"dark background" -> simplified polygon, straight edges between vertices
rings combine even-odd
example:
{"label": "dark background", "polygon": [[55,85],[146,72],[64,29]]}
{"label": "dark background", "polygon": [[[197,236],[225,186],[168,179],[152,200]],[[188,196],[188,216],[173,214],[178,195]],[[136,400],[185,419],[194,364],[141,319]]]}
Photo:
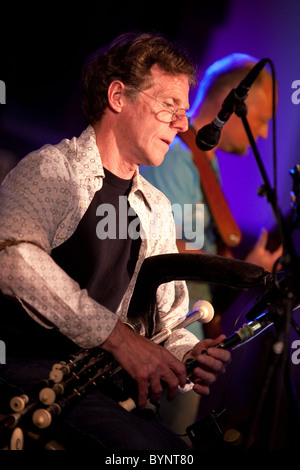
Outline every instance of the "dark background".
{"label": "dark background", "polygon": [[[90,52],[106,44],[121,33],[132,30],[161,32],[172,40],[177,40],[186,45],[196,62],[200,62],[208,39],[215,25],[221,23],[227,11],[227,1],[216,2],[214,8],[200,1],[193,7],[189,6],[182,12],[171,3],[153,2],[146,7],[142,4],[131,4],[127,2],[116,7],[103,2],[89,6],[86,11],[82,2],[68,9],[60,6],[48,8],[43,5],[39,8],[31,9],[26,5],[17,8],[17,12],[7,12],[5,16],[10,25],[9,32],[1,30],[1,79],[6,82],[7,94],[6,104],[1,121],[2,146],[6,140],[13,149],[20,139],[24,141],[20,147],[20,156],[24,156],[24,145],[29,146],[44,143],[47,136],[52,140],[61,136],[73,136],[73,132],[81,132],[82,126],[78,84],[82,63]],[[190,25],[190,17],[195,14],[198,19],[193,30]],[[203,6],[206,11],[202,18]],[[193,45],[193,35],[196,41]]]}

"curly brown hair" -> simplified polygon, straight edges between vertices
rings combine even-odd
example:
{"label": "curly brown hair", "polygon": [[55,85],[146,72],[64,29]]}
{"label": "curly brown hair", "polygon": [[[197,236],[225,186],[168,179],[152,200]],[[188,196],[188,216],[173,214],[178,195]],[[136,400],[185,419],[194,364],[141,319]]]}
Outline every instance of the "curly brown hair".
{"label": "curly brown hair", "polygon": [[82,99],[82,107],[85,120],[89,124],[94,124],[101,119],[108,105],[107,94],[109,85],[115,80],[120,80],[129,88],[128,95],[134,96],[136,89],[145,85],[150,78],[150,69],[155,64],[170,75],[185,74],[188,78],[191,86],[196,82],[196,70],[188,56],[179,46],[171,43],[161,35],[150,33],[138,33],[130,32],[122,35],[117,38],[108,46],[97,51],[89,57],[83,68],[81,79]]}

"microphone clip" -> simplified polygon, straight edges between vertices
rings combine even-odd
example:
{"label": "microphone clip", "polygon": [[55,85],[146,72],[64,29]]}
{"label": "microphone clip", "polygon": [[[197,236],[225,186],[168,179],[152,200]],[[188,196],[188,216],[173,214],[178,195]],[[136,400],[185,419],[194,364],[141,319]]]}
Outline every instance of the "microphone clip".
{"label": "microphone clip", "polygon": [[[222,127],[234,112],[238,117],[247,116],[247,107],[245,101],[248,96],[248,89],[244,87],[239,87],[231,90],[231,91],[227,96],[223,102],[222,107],[222,118],[224,112],[224,119]],[[243,90],[242,94],[239,90]]]}

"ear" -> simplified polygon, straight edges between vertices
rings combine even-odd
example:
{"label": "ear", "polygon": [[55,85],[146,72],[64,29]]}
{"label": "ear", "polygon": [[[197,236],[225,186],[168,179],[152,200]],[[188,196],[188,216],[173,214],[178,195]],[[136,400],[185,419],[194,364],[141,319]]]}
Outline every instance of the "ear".
{"label": "ear", "polygon": [[124,85],[121,81],[115,80],[109,85],[108,92],[108,102],[110,106],[114,111],[118,113],[121,112],[123,105],[123,98],[125,86]]}

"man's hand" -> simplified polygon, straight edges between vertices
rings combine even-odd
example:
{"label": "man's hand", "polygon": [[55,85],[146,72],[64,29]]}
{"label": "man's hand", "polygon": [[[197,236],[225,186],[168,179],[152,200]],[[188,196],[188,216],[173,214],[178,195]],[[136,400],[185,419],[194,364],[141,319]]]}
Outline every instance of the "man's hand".
{"label": "man's hand", "polygon": [[[229,351],[219,348],[214,347],[225,339],[225,335],[221,335],[214,340],[208,339],[199,342],[195,346],[185,357],[185,361],[188,359],[194,359],[201,365],[194,368],[191,379],[194,384],[193,390],[199,394],[208,395],[210,385],[215,382],[218,374],[225,372],[225,366],[230,360],[231,356]],[[202,354],[204,350],[206,353]]]}
{"label": "man's hand", "polygon": [[117,361],[123,368],[136,382],[138,386],[138,407],[144,408],[149,397],[156,402],[162,393],[163,387],[162,382],[166,385],[168,398],[171,399],[175,397],[178,391],[178,385],[184,386],[187,378],[184,364],[180,361],[163,347],[154,343],[150,340],[137,334],[124,324],[118,321],[113,331],[101,347],[112,354]]}
{"label": "man's hand", "polygon": [[268,240],[268,230],[263,229],[261,234],[255,245],[252,249],[248,256],[246,257],[245,261],[261,266],[268,272],[272,272],[274,264],[277,260],[282,254],[283,250],[282,246],[280,246],[273,252],[271,252],[266,248]]}

